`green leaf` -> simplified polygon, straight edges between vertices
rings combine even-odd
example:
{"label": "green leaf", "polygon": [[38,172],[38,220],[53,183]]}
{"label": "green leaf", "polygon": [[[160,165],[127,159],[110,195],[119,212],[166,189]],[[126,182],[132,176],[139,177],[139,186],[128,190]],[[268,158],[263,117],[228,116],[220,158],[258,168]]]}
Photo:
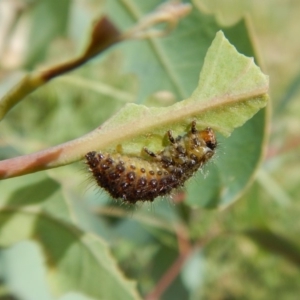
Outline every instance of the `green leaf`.
{"label": "green leaf", "polygon": [[273,232],[267,229],[249,229],[244,232],[244,234],[254,241],[257,244],[268,251],[275,254],[282,256],[287,259],[294,264],[300,267],[300,245],[296,244],[285,237],[279,234]]}
{"label": "green leaf", "polygon": [[[27,54],[26,61],[26,67],[31,68],[37,61],[41,61],[44,57],[47,50],[48,52],[49,43],[55,38],[65,33],[67,28],[67,22],[68,18],[65,17],[69,14],[70,7],[71,1],[67,0],[61,1],[56,3],[51,0],[43,0],[39,1],[36,1],[29,11],[29,15],[31,22],[30,35],[28,40],[30,44],[30,48]],[[40,29],[42,24],[43,30]]]}
{"label": "green leaf", "polygon": [[[118,45],[118,50],[120,49],[125,57],[124,72],[137,74],[140,84],[137,103],[143,103],[153,93],[160,90],[166,90],[172,92],[175,96],[177,100],[188,98],[196,87],[199,75],[199,70],[202,68],[205,55],[217,31],[221,29],[213,18],[200,13],[194,8],[191,13],[180,21],[176,30],[166,37],[155,39],[152,38],[145,42],[138,41],[134,41]],[[125,29],[130,27],[141,19],[148,12],[155,9],[163,1],[155,0],[147,1],[127,0],[123,1],[111,0],[106,2],[108,14],[111,18],[120,28]]]}
{"label": "green leaf", "polygon": [[15,190],[10,197],[8,201],[8,205],[14,206],[19,205],[25,206],[26,205],[32,205],[37,204],[42,202],[49,197],[56,191],[59,189],[60,185],[56,182],[53,180],[49,178],[45,178],[38,182],[33,183]]}
{"label": "green leaf", "polygon": [[42,210],[52,215],[65,221],[71,221],[75,218],[73,212],[68,202],[63,194],[59,183],[48,177],[37,174],[33,174],[22,178],[15,178],[5,182],[0,182],[1,196],[0,203],[0,207],[22,208],[27,207],[35,207],[35,209]]}
{"label": "green leaf", "polygon": [[135,285],[123,277],[118,270],[114,261],[108,251],[107,246],[99,237],[82,231],[76,227],[66,223],[36,209],[32,208],[25,208],[21,209],[11,208],[2,208],[0,211],[0,246],[5,247],[10,246],[18,241],[26,239],[33,239],[40,243],[45,256],[45,260],[48,267],[47,272],[50,284],[53,292],[58,295],[73,291],[78,291],[96,299],[140,299],[135,290]]}
{"label": "green leaf", "polygon": [[223,26],[228,26],[236,23],[242,18],[243,18],[246,13],[252,13],[256,7],[254,3],[250,1],[233,1],[227,2],[216,0],[218,1],[202,0],[193,0],[194,5],[207,14],[214,14],[218,22],[219,23],[225,25]]}
{"label": "green leaf", "polygon": [[156,152],[161,149],[163,139],[167,130],[172,129],[175,135],[188,130],[192,121],[196,119],[198,128],[210,127],[226,136],[230,135],[234,128],[241,126],[259,110],[267,104],[268,79],[254,63],[252,59],[238,53],[220,31],[208,51],[197,88],[190,98],[168,107],[160,108],[150,108],[140,105],[128,104],[114,116],[101,126],[101,130],[95,133],[93,142],[94,150],[100,149],[104,151],[114,151],[118,144],[122,144],[122,149],[124,154],[138,155],[145,144]]}
{"label": "green leaf", "polygon": [[74,221],[74,208],[58,189],[60,185],[50,178],[42,177],[38,174],[33,174],[24,178],[16,178],[0,183],[2,192],[0,214],[0,247],[7,247],[23,240],[31,239],[36,241],[42,249],[44,256],[43,260],[47,262],[47,273],[52,291],[59,295],[72,291],[77,291],[97,299],[109,299],[110,295],[115,298],[138,299],[134,285],[125,279],[118,271],[114,261],[108,252],[107,245],[98,237],[83,231],[70,223]]}

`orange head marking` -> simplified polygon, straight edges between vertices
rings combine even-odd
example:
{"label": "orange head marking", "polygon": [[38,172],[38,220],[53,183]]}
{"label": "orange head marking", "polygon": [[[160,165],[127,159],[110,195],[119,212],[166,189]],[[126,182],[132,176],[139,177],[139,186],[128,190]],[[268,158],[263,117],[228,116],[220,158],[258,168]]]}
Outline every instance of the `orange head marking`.
{"label": "orange head marking", "polygon": [[215,135],[215,134],[212,128],[208,127],[206,129],[200,132],[201,136],[201,137],[206,143],[207,147],[208,147],[212,150],[214,150],[217,146],[217,141]]}

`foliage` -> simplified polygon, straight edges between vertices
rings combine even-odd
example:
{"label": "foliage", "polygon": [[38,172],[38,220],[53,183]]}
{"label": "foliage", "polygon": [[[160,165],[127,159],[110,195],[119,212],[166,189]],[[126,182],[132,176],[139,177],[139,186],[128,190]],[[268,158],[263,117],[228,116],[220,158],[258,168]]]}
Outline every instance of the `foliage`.
{"label": "foliage", "polygon": [[[152,205],[146,203],[135,207],[124,207],[93,186],[87,177],[83,162],[24,176],[0,181],[0,278],[3,283],[2,295],[13,295],[19,299],[156,299],[207,299],[234,298],[262,299],[279,297],[289,299],[297,293],[299,277],[299,246],[297,240],[298,207],[297,166],[292,163],[295,147],[282,139],[282,131],[274,121],[268,156],[260,167],[267,141],[268,109],[263,109],[255,114],[266,102],[267,79],[248,56],[252,56],[262,65],[269,65],[256,52],[255,40],[260,39],[266,44],[265,37],[253,32],[253,23],[239,18],[241,8],[237,8],[238,22],[228,27],[221,27],[211,15],[203,14],[202,10],[213,13],[214,7],[203,7],[205,1],[194,1],[192,12],[181,21],[176,29],[166,37],[120,43],[79,68],[40,87],[11,110],[0,124],[1,137],[0,156],[4,159],[27,154],[80,137],[103,123],[99,137],[92,131],[93,142],[87,138],[81,149],[96,150],[104,148],[111,150],[119,143],[123,144],[125,153],[132,154],[144,144],[157,150],[162,146],[164,133],[170,128],[177,134],[183,132],[194,117],[201,127],[212,126],[218,133],[219,148],[216,159],[187,183],[186,188],[174,194],[171,200],[158,198]],[[19,78],[18,70],[30,71],[74,56],[82,46],[82,40],[88,31],[84,24],[89,24],[102,5],[100,0],[87,3],[65,1],[63,6],[52,5],[52,0],[23,2],[23,10],[7,40],[14,34],[19,38],[24,35],[17,30],[26,24],[30,33],[22,45],[22,53],[15,54],[17,63],[12,70],[8,70],[9,45],[0,51],[0,91],[3,95]],[[109,0],[106,8],[112,21],[124,32],[148,13],[162,1]],[[293,81],[290,75],[290,90],[281,90],[282,99],[274,97],[275,105],[286,110],[297,93],[298,77]],[[37,24],[47,15],[45,21],[46,35],[36,34],[41,30]],[[286,164],[291,167],[289,177],[282,176]],[[288,120],[287,115],[279,112],[276,118]],[[281,147],[289,146],[285,155],[281,154]],[[273,70],[268,66],[266,73]],[[294,126],[291,118],[290,129]]]}

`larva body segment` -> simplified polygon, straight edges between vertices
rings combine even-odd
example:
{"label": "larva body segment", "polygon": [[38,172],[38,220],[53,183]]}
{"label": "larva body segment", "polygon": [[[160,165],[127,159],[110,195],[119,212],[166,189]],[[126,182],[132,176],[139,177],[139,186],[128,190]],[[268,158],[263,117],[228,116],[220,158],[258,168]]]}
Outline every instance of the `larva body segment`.
{"label": "larva body segment", "polygon": [[184,136],[173,137],[171,131],[167,132],[170,144],[158,153],[154,153],[146,148],[143,149],[149,156],[149,160],[138,157],[130,157],[119,154],[99,153],[93,151],[86,154],[86,161],[98,185],[106,190],[113,198],[122,200],[131,203],[135,203],[138,201],[153,201],[156,197],[170,194],[172,190],[184,185],[185,182],[214,155],[217,144],[214,132],[211,128],[207,128],[201,132],[196,129],[196,123],[192,122],[191,130]]}

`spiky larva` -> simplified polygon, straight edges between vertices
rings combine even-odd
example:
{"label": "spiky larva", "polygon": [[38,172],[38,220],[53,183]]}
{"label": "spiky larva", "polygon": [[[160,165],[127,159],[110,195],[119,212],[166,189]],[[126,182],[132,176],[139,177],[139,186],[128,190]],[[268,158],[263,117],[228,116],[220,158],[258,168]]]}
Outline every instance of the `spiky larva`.
{"label": "spiky larva", "polygon": [[149,156],[149,160],[138,157],[130,157],[116,153],[112,154],[93,151],[86,154],[86,161],[98,185],[106,190],[113,198],[122,200],[131,203],[135,203],[138,201],[153,201],[156,197],[170,194],[172,190],[184,185],[184,183],[214,155],[217,143],[214,131],[210,128],[200,131],[196,130],[196,123],[194,120],[191,125],[191,130],[183,136],[173,137],[170,130],[167,134],[170,144],[156,154],[145,147],[144,150]]}

